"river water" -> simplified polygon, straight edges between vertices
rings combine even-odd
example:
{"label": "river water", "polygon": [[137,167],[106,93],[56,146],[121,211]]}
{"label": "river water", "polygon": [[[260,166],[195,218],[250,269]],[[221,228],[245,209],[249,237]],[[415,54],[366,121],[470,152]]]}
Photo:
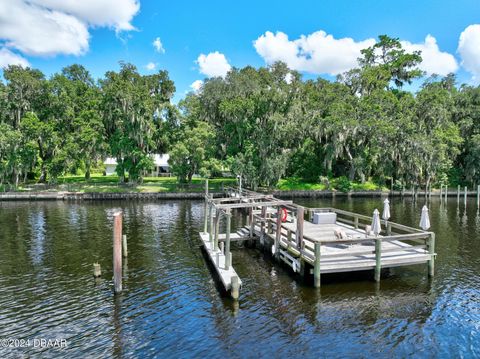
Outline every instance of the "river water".
{"label": "river water", "polygon": [[[0,348],[0,358],[35,357],[155,358],[195,357],[222,358],[296,357],[315,358],[328,356],[339,357],[480,357],[480,217],[473,199],[465,207],[452,198],[445,207],[435,198],[430,205],[432,230],[436,232],[436,273],[432,280],[427,279],[427,265],[398,268],[387,273],[378,286],[372,281],[373,274],[351,274],[336,278],[323,278],[320,292],[297,280],[287,269],[275,264],[255,249],[233,248],[233,264],[243,282],[239,304],[221,296],[199,247],[198,231],[203,227],[203,201],[65,203],[61,202],[0,202],[0,343],[24,340],[24,348]],[[124,212],[124,233],[128,236],[129,256],[124,266],[124,292],[116,297],[112,293],[112,216],[118,209]],[[300,199],[296,203],[317,207],[331,206],[370,215],[375,207],[383,208],[380,198]],[[422,202],[414,205],[410,199],[393,199],[391,205],[392,221],[418,227]],[[39,344],[39,339],[67,341],[66,348],[48,348]],[[92,262],[101,263],[104,278],[96,282],[92,275]]]}

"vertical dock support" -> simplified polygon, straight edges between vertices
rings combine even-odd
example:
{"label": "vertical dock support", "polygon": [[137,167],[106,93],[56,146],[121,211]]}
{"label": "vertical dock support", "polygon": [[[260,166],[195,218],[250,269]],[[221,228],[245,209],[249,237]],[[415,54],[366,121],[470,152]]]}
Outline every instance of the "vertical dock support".
{"label": "vertical dock support", "polygon": [[206,179],[205,186],[205,197],[204,216],[204,233],[207,233],[208,225],[208,186],[208,179]]}
{"label": "vertical dock support", "polygon": [[359,220],[358,216],[354,216],[354,228],[357,229],[359,228]]}
{"label": "vertical dock support", "polygon": [[446,184],[445,189],[445,203],[449,202],[448,201],[448,184]]}
{"label": "vertical dock support", "polygon": [[213,238],[214,225],[213,210],[213,206],[214,205],[210,204],[209,209],[209,232],[208,230],[209,236],[209,241],[212,242]]}
{"label": "vertical dock support", "polygon": [[220,217],[220,210],[218,209],[216,210],[215,225],[215,232],[213,244],[213,248],[216,252],[218,249],[219,235]]}
{"label": "vertical dock support", "polygon": [[118,212],[114,214],[113,243],[113,261],[114,283],[114,292],[119,294],[122,290],[122,212]]}
{"label": "vertical dock support", "polygon": [[460,198],[460,185],[458,185],[457,188],[457,204],[459,204]]}
{"label": "vertical dock support", "polygon": [[303,242],[303,238],[304,218],[304,207],[299,206],[298,208],[297,206],[297,216],[296,237],[296,244],[298,249],[302,249]]}
{"label": "vertical dock support", "polygon": [[275,258],[278,258],[280,246],[281,234],[281,229],[282,207],[280,206],[278,206],[277,213],[276,225],[276,229],[275,244],[274,243],[275,248],[275,252],[274,254]]}
{"label": "vertical dock support", "polygon": [[249,212],[249,222],[250,226],[249,231],[249,237],[250,239],[253,238],[254,229],[255,221],[254,223],[253,211],[253,207],[250,207]]}
{"label": "vertical dock support", "polygon": [[434,276],[434,272],[435,250],[435,233],[432,232],[430,235],[428,247],[428,250],[430,255],[430,259],[428,263],[429,276],[432,277]]}
{"label": "vertical dock support", "polygon": [[126,234],[125,236],[124,234],[122,237],[122,243],[123,257],[127,257],[128,255],[127,238]]}
{"label": "vertical dock support", "polygon": [[466,208],[467,202],[467,186],[465,186],[464,189],[464,204]]}
{"label": "vertical dock support", "polygon": [[441,184],[440,187],[440,203],[442,203],[443,197],[443,184]]}
{"label": "vertical dock support", "polygon": [[265,234],[266,218],[266,214],[267,208],[266,206],[262,206],[261,211],[261,219],[262,217],[261,226],[261,235],[263,235]]}
{"label": "vertical dock support", "polygon": [[226,209],[226,228],[225,249],[225,253],[224,251],[225,259],[225,269],[227,270],[230,268],[231,264],[230,242],[231,219],[231,211],[228,207],[228,209]]}
{"label": "vertical dock support", "polygon": [[237,300],[239,297],[239,280],[238,276],[232,276],[231,279],[231,297],[235,300]]}
{"label": "vertical dock support", "polygon": [[480,185],[478,185],[477,188],[477,208],[480,208]]}
{"label": "vertical dock support", "polygon": [[314,287],[316,288],[320,288],[321,284],[320,260],[321,254],[321,242],[315,242],[314,245],[315,258],[314,265]]}
{"label": "vertical dock support", "polygon": [[374,278],[376,282],[379,282],[380,281],[381,273],[381,239],[377,237],[376,239],[375,237],[375,256],[376,262]]}

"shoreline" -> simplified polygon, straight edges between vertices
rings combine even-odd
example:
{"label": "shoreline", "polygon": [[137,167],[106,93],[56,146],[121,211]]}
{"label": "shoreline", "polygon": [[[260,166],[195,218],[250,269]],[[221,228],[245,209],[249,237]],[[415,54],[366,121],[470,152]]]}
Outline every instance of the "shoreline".
{"label": "shoreline", "polygon": [[[85,200],[91,201],[104,200],[140,200],[163,199],[204,199],[204,192],[125,192],[121,193],[95,192],[5,192],[0,194],[0,201],[31,201],[54,200],[68,201]],[[356,191],[346,192],[306,190],[290,190],[284,191],[280,190],[276,190],[268,193],[283,198],[321,198],[344,197],[385,197],[389,196],[396,197],[412,197],[414,194],[410,191],[392,191]],[[223,196],[223,192],[209,192],[215,197]],[[477,191],[467,191],[467,196],[477,196]],[[417,197],[425,197],[425,192],[419,190],[416,194]],[[447,196],[457,196],[457,191],[448,191]],[[439,197],[441,191],[435,191],[429,195]],[[464,196],[463,190],[459,196]]]}

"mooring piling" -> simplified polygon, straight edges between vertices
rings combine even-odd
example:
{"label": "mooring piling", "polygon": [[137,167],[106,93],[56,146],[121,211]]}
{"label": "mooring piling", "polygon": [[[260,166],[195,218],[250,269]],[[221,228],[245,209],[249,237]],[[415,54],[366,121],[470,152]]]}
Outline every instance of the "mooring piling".
{"label": "mooring piling", "polygon": [[458,185],[457,188],[457,204],[459,204],[460,200],[460,185]]}
{"label": "mooring piling", "polygon": [[231,297],[235,300],[237,300],[239,297],[239,291],[240,287],[239,282],[239,277],[237,276],[232,276],[231,279]]}
{"label": "mooring piling", "polygon": [[477,208],[480,208],[480,185],[477,185]]}
{"label": "mooring piling", "polygon": [[464,189],[464,204],[466,208],[467,202],[467,186],[465,186]]}
{"label": "mooring piling", "polygon": [[122,243],[123,257],[127,257],[128,255],[127,238],[126,234],[125,236],[124,234],[122,237]]}
{"label": "mooring piling", "polygon": [[115,293],[120,293],[122,290],[122,212],[117,212],[112,216],[114,217],[113,240],[113,261],[114,283],[114,289]]}
{"label": "mooring piling", "polygon": [[96,278],[101,277],[101,267],[99,263],[93,263],[93,276]]}
{"label": "mooring piling", "polygon": [[220,225],[220,210],[217,209],[216,211],[215,222],[215,232],[213,244],[213,248],[214,250],[218,250],[219,237]]}

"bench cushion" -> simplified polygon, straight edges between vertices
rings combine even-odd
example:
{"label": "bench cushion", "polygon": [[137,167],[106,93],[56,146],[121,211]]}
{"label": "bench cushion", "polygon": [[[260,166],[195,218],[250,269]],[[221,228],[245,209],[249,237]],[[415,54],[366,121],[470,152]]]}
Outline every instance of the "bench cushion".
{"label": "bench cushion", "polygon": [[314,213],[313,218],[313,223],[316,224],[334,224],[336,223],[337,215],[336,213],[330,213]]}

